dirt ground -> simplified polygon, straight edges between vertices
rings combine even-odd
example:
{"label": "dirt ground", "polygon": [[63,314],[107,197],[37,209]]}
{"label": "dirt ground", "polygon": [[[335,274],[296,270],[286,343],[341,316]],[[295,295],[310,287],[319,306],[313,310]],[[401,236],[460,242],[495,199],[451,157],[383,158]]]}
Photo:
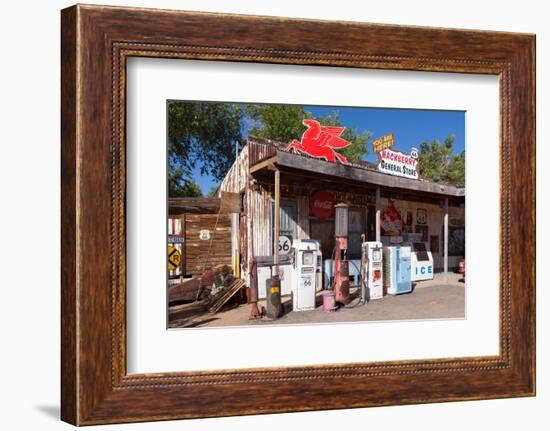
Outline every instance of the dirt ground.
{"label": "dirt ground", "polygon": [[[290,297],[283,297],[285,312],[283,316],[275,321],[265,318],[258,320],[249,320],[250,305],[246,304],[225,308],[215,314],[210,314],[206,312],[190,314],[182,312],[187,306],[180,306],[170,307],[170,328],[199,328],[228,326],[290,324],[325,323],[364,321],[399,320],[434,319],[465,318],[465,283],[458,274],[438,275],[432,280],[413,283],[413,289],[411,293],[394,296],[388,295],[380,299],[371,301],[364,305],[360,304],[357,289],[351,289],[353,299],[350,304],[330,313],[323,312],[321,305],[322,301],[319,293],[317,297],[317,306],[315,310],[307,311],[293,312]],[[265,306],[265,301],[259,301],[258,307]]]}

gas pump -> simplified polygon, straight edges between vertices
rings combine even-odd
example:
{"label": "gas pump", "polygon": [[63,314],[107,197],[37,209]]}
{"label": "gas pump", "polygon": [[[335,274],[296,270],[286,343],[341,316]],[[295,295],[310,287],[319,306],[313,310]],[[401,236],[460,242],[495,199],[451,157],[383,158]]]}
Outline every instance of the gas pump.
{"label": "gas pump", "polygon": [[335,207],[335,244],[334,271],[334,281],[335,301],[344,304],[350,303],[349,280],[349,263],[347,259],[348,237],[348,205],[344,204],[337,204]]}
{"label": "gas pump", "polygon": [[362,275],[363,273],[361,297],[362,303],[365,303],[372,299],[378,299],[383,297],[383,247],[381,242],[372,241],[362,242]]}
{"label": "gas pump", "polygon": [[291,286],[293,311],[301,311],[314,310],[316,303],[316,290],[321,287],[319,284],[320,279],[319,275],[321,256],[320,245],[318,241],[312,240],[293,240],[294,260]]}

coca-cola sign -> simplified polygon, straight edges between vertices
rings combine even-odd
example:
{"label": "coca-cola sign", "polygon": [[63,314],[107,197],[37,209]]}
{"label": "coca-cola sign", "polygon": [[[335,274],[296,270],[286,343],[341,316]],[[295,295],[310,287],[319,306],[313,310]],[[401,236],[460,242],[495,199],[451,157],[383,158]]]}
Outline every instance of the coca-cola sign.
{"label": "coca-cola sign", "polygon": [[323,190],[313,191],[310,197],[310,216],[320,219],[325,219],[334,217],[334,212],[335,198],[333,193]]}

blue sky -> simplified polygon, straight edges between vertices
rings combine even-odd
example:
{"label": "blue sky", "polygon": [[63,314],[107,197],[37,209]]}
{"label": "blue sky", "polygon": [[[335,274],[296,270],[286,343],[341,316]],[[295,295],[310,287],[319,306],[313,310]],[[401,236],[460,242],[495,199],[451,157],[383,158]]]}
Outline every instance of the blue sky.
{"label": "blue sky", "polygon": [[[465,149],[465,111],[459,111],[423,110],[374,108],[336,107],[304,106],[305,110],[310,111],[314,117],[330,115],[333,111],[338,111],[340,115],[340,120],[343,126],[354,128],[360,135],[365,131],[371,131],[373,139],[393,132],[395,141],[394,148],[408,153],[413,146],[419,148],[422,141],[437,139],[442,143],[447,136],[455,134],[454,151],[457,155]],[[200,186],[204,194],[208,193],[212,186],[218,186],[209,176],[201,176],[198,166],[193,172],[193,176]],[[376,155],[372,153],[372,148],[369,144],[369,153],[364,159],[372,162],[376,162]]]}

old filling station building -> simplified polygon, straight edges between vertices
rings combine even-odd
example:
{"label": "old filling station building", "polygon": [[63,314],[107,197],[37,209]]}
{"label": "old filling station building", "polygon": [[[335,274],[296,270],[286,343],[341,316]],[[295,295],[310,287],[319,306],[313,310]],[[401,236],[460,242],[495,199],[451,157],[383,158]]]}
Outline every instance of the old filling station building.
{"label": "old filling station building", "polygon": [[414,233],[432,254],[435,272],[446,272],[456,268],[465,252],[465,190],[449,184],[400,177],[380,172],[368,161],[346,165],[285,151],[286,144],[249,136],[247,144],[241,151],[220,186],[220,194],[224,192],[238,193],[240,200],[240,214],[233,214],[224,224],[231,224],[231,262],[236,273],[246,276],[251,258],[273,264],[275,220],[279,219],[279,234],[290,239],[315,239],[320,241],[325,274],[325,285],[331,274],[330,260],[334,251],[335,237],[334,205],[344,203],[349,205],[348,224],[350,277],[358,274],[362,234],[369,241],[381,241],[388,244],[392,241],[391,220],[387,220],[387,209],[399,212],[403,226],[403,233]]}

